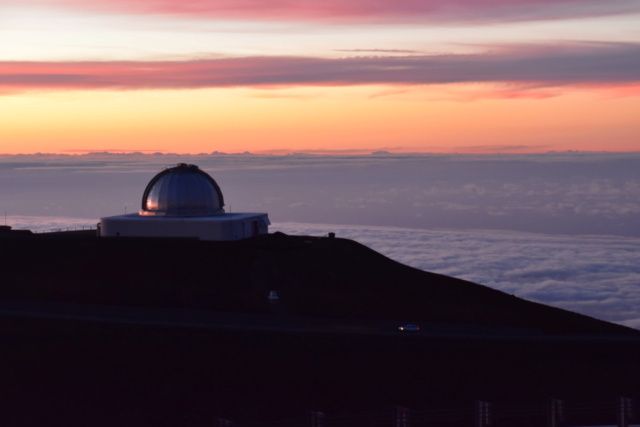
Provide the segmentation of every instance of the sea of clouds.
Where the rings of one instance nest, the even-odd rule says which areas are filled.
[[[629,326],[640,328],[640,264],[637,259],[640,252],[640,238],[629,238],[614,236],[569,236],[483,230],[454,231],[450,230],[425,230],[379,227],[343,226],[282,223],[273,225],[272,229],[291,234],[325,235],[329,232],[335,232],[337,236],[356,240],[397,261],[424,270],[456,277],[485,285],[522,298],[543,303]]]
[[[380,153],[366,156],[333,156],[303,155],[269,156],[209,154],[195,155],[173,155],[113,154],[97,153],[83,156],[0,156],[0,210],[15,215],[96,217],[140,210],[141,195],[150,178],[164,168],[183,162],[196,164],[213,176],[224,192],[227,211],[267,211],[275,221],[405,227],[423,229],[495,229],[560,234],[602,234],[640,237],[640,153],[558,153],[519,155],[400,155]]]
[[[216,179],[224,192],[227,211],[251,211],[268,212],[273,223],[271,230],[294,234],[324,235],[335,231],[338,236],[357,240],[395,260],[417,268],[469,280],[525,298],[640,329],[640,159],[640,153],[555,153],[528,155],[393,155],[382,153],[369,156],[268,156],[209,154],[189,156],[98,153],[84,156],[0,156],[0,214],[5,213],[8,226],[44,230],[95,226],[99,217],[137,211],[145,185],[159,171],[178,162],[196,163]]]

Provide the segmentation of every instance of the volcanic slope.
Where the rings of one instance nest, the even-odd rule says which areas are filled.
[[[527,301],[484,286],[402,265],[354,241],[344,239],[286,235],[279,233],[233,242],[209,242],[187,239],[133,238],[98,238],[90,233],[17,234],[4,232],[0,237],[0,270],[4,278],[0,291],[0,298],[149,307],[176,307],[225,312],[260,314],[275,313],[267,297],[270,291],[276,291],[279,297],[277,314],[308,318],[390,320],[407,323],[433,323],[502,329],[515,328],[548,334],[633,334],[637,331],[563,310]]]

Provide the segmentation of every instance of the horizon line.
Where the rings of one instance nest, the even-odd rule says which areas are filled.
[[[127,150],[111,149],[109,150],[64,150],[56,152],[33,152],[11,153],[0,153],[1,157],[24,156],[63,156],[72,157],[102,155],[127,155],[150,156],[255,156],[285,157],[292,156],[323,156],[332,157],[357,156],[413,155],[494,155],[498,154],[517,155],[562,154],[580,153],[585,154],[623,154],[640,153],[640,149],[618,150],[578,150],[574,149],[537,151],[499,150],[494,151],[470,150],[436,151],[396,151],[388,149],[373,149],[315,150],[294,150],[282,149],[247,151],[229,152],[218,151],[193,153],[189,152],[174,152],[166,150]]]

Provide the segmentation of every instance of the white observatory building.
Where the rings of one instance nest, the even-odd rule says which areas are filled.
[[[121,236],[126,237],[183,237],[219,241],[237,240],[267,233],[270,222],[266,213],[225,213],[223,196],[219,186],[213,178],[195,165],[180,163],[176,167],[168,168],[157,174],[147,185],[142,198],[142,208],[138,213],[100,218],[99,235],[111,237]]]

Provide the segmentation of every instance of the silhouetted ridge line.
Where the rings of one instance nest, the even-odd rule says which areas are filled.
[[[463,324],[501,328],[522,328],[524,332],[538,331],[549,334],[634,334],[635,330],[518,298],[484,286],[438,274],[426,272],[400,264],[353,240],[289,235],[278,233],[232,242],[199,241],[195,239],[127,237],[97,238],[94,232],[55,233],[46,235],[18,233],[10,229],[0,234],[1,266],[5,279],[0,287],[0,297],[65,302],[136,306],[188,308],[258,314],[268,314],[274,311],[266,296],[271,291],[277,291],[281,311],[293,316],[317,318],[382,320],[412,323],[434,323]],[[32,268],[37,259],[38,268]]]

